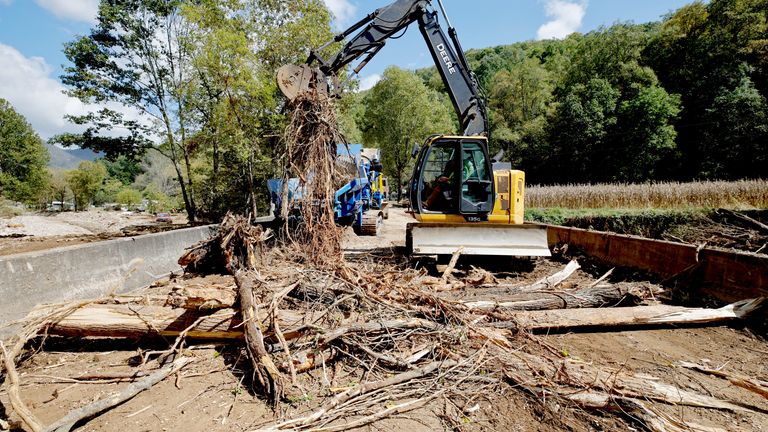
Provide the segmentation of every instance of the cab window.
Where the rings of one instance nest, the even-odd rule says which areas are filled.
[[[462,144],[462,181],[461,185],[462,205],[462,212],[467,211],[483,211],[490,201],[492,190],[492,179],[489,172],[487,158],[480,144],[471,142]]]
[[[450,212],[456,208],[455,192],[457,185],[457,173],[456,142],[441,142],[430,147],[422,172],[420,197],[423,210],[438,212]]]

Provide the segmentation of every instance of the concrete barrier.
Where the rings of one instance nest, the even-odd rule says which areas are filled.
[[[36,304],[61,302],[76,299],[96,298],[114,292],[123,292],[144,286],[173,271],[180,270],[177,261],[186,248],[201,240],[208,238],[215,226],[211,225],[118,239],[0,257],[0,324],[24,317]]]
[[[687,293],[693,300],[703,295],[716,299],[726,304],[742,300],[768,296],[768,259],[765,255],[708,248],[699,248],[693,245],[574,228],[555,226],[548,226],[548,238],[550,247],[560,244],[566,244],[579,249],[586,254],[615,266],[629,267],[648,271],[657,275],[679,288],[684,286]]]

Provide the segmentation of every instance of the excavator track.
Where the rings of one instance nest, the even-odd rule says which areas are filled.
[[[381,212],[370,212],[363,215],[362,225],[358,231],[358,235],[365,236],[378,236],[383,226],[383,216]]]

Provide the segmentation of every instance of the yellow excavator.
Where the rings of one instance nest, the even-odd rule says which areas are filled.
[[[427,138],[423,145],[414,147],[415,168],[408,187],[411,211],[417,222],[408,225],[406,243],[410,253],[416,255],[450,255],[460,250],[463,255],[527,256],[550,256],[545,226],[523,223],[524,211],[525,177],[523,172],[491,159],[488,149],[488,118],[478,82],[465,57],[455,30],[451,25],[441,0],[437,0],[439,8],[448,25],[448,36],[443,30],[431,0],[398,0],[373,12],[312,53],[304,66],[286,65],[279,69],[277,78],[280,89],[290,100],[309,90],[330,96],[338,96],[340,89],[337,74],[353,60],[364,58],[354,70],[357,74],[385,45],[387,40],[417,22],[460,121],[463,135],[437,135]],[[317,53],[332,44],[345,41],[343,48],[331,58],[325,60]]]

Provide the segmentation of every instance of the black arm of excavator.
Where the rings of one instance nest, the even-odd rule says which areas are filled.
[[[308,61],[310,65],[317,62],[323,74],[333,77],[349,63],[361,57],[367,56],[355,69],[356,74],[383,48],[387,40],[406,28],[412,23],[417,22],[440,75],[444,82],[459,119],[464,135],[488,135],[488,127],[486,110],[478,82],[468,65],[454,28],[448,22],[450,39],[445,34],[438,20],[437,12],[431,9],[431,0],[399,0],[377,10],[335,37],[332,41],[320,48],[319,51],[333,43],[342,41],[352,34],[357,32],[334,57],[326,60],[313,51]],[[444,16],[448,20],[440,0],[438,0]]]

